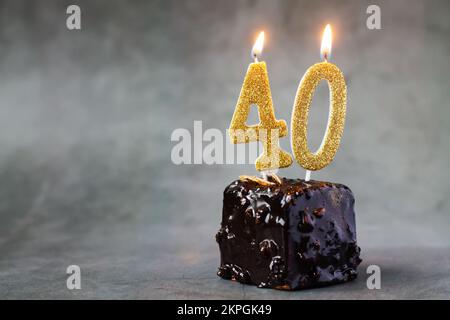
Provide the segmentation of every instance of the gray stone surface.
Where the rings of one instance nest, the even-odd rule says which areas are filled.
[[[81,31],[68,31],[65,27],[65,9],[69,2],[52,0],[44,2],[2,1],[0,13],[0,228],[0,299],[72,299],[263,298],[272,299],[450,298],[450,161],[449,52],[450,21],[448,1],[377,1],[382,11],[382,30],[370,31],[365,26],[367,2],[354,0],[331,3],[326,1],[173,1],[79,1],[83,18]],[[240,174],[255,174],[253,165],[172,165],[170,135],[175,128],[192,129],[194,120],[203,120],[203,127],[225,129],[229,123],[248,62],[254,34],[263,27],[268,36],[264,57],[268,65],[277,117],[289,121],[296,88],[306,68],[319,60],[320,30],[329,21],[335,29],[333,59],[347,77],[349,97],[347,121],[341,148],[332,164],[312,177],[347,184],[355,193],[358,237],[364,260],[358,281],[340,286],[290,293],[244,286],[217,278],[218,250],[214,238],[220,219],[223,188]],[[325,86],[316,91],[310,122],[311,145],[318,145],[325,127],[328,93]],[[365,269],[370,263],[382,267],[382,290],[372,291],[365,287]],[[82,291],[66,290],[66,266],[77,263],[82,269]],[[305,171],[295,165],[279,173],[291,177],[303,176]],[[283,138],[282,146],[289,151],[289,138]]]

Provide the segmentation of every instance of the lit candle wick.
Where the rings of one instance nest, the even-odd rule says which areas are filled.
[[[264,43],[264,39],[265,35],[264,32],[260,32],[256,41],[252,49],[251,54],[253,58],[255,63],[259,62],[258,61],[258,58],[260,58],[263,48]]]

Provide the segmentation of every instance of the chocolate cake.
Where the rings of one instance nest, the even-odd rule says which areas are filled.
[[[356,238],[354,205],[355,201],[351,190],[345,185],[327,182],[283,178],[261,183],[257,180],[244,178],[232,182],[224,191],[223,211],[221,227],[216,236],[221,255],[221,264],[218,271],[220,277],[258,286],[259,287],[292,290],[323,286],[349,281],[357,277],[357,267],[360,263],[360,249],[357,245]]]

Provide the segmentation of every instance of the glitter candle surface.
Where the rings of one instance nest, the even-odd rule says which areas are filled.
[[[246,143],[252,141],[261,141],[264,149],[262,154],[258,158],[255,163],[256,169],[260,171],[287,167],[292,164],[292,158],[289,153],[282,150],[279,146],[279,138],[287,135],[287,126],[285,120],[277,120],[275,116],[266,64],[265,62],[256,62],[250,64],[247,72],[229,129],[232,141],[235,143]],[[258,107],[260,123],[256,125],[248,126],[246,123],[249,114],[250,108],[253,104]]]
[[[292,138],[291,142],[293,152],[298,163],[304,168],[308,170],[318,170],[323,168],[329,164],[333,159],[339,146],[345,123],[346,105],[346,84],[342,73],[336,65],[326,62],[321,62],[312,66],[307,70],[300,83],[294,105],[291,125],[292,131]],[[330,111],[327,128],[323,141],[318,151],[314,154],[309,150],[307,140],[307,134],[308,116],[314,92],[317,86],[321,80],[327,80],[331,92]]]

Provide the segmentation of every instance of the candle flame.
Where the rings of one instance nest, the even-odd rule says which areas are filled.
[[[262,32],[259,33],[257,40],[256,40],[252,49],[252,57],[256,60],[254,61],[258,61],[258,57],[260,57],[263,49],[265,35],[263,30]]]
[[[325,28],[322,36],[321,51],[321,57],[327,62],[331,54],[332,42],[332,37],[331,28],[330,24],[327,24]]]

